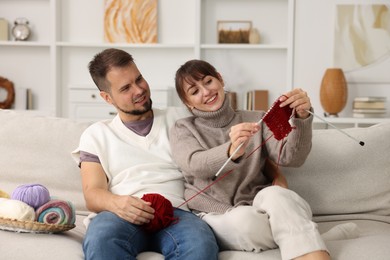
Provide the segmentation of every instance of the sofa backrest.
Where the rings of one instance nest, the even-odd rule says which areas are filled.
[[[71,156],[71,151],[78,146],[80,136],[89,123],[82,123],[63,118],[56,118],[33,116],[17,112],[4,110],[0,110],[0,189],[11,195],[15,188],[23,184],[38,183],[43,185],[48,188],[51,196],[71,201],[75,206],[76,210],[86,210],[83,196],[82,194],[80,172],[76,163]]]
[[[358,142],[341,133],[337,129],[314,130],[312,151],[303,166],[296,168],[281,168],[288,180],[290,188],[294,190],[304,198],[310,205],[317,221],[363,218],[373,219],[390,222],[390,123],[384,123],[366,128],[353,128],[342,130],[358,140],[365,142],[365,146],[360,146]]]
[[[315,130],[313,134],[313,145],[312,150],[303,166],[296,168],[281,168],[288,180],[290,188],[302,196],[311,206],[316,220],[333,220],[357,218],[367,218],[390,222],[390,138],[390,123],[384,123],[372,127],[343,129],[346,133],[366,143],[361,147],[357,142],[342,134],[335,129]],[[70,154],[78,145],[81,133],[88,127],[89,123],[74,121],[70,119],[41,117],[0,109],[0,189],[10,194],[21,184],[38,183],[47,187],[53,196],[72,201],[77,210],[86,210],[81,185],[80,171]]]

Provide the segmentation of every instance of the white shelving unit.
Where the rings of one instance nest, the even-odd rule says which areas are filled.
[[[97,119],[111,116],[112,112],[100,98],[99,94],[90,77],[87,68],[88,63],[97,52],[110,47],[122,48],[133,55],[139,67],[152,89],[152,98],[156,99],[170,92],[174,84],[174,73],[181,64],[190,59],[204,59],[214,64],[224,77],[227,89],[238,93],[238,106],[243,109],[245,93],[253,89],[268,89],[270,94],[270,102],[286,91],[292,88],[293,74],[294,0],[159,0],[158,9],[158,44],[108,44],[103,41],[103,23],[104,1],[52,0],[0,0],[0,17],[7,19],[10,24],[18,17],[26,17],[30,22],[33,36],[26,42],[4,41],[0,43],[0,71],[3,76],[14,82],[15,87],[31,88],[33,93],[34,109],[45,114],[83,119]],[[217,44],[217,24],[218,20],[251,20],[253,26],[260,31],[261,44]],[[165,104],[171,104],[169,99]]]
[[[152,89],[154,104],[161,107],[178,103],[168,97],[175,95],[173,88],[175,70],[188,59],[204,59],[214,64],[224,77],[227,89],[238,92],[238,106],[244,108],[244,94],[250,89],[268,89],[270,93],[269,101],[275,100],[279,95],[292,88],[293,77],[294,21],[295,0],[159,0],[158,13],[158,44],[129,44],[123,43],[111,44],[103,42],[103,17],[104,1],[52,0],[0,0],[0,17],[5,18],[11,25],[16,18],[25,17],[29,20],[32,31],[32,37],[27,42],[15,42],[10,35],[10,41],[0,41],[0,74],[13,82],[16,88],[32,88],[35,109],[29,113],[95,120],[115,115],[114,109],[103,102],[87,71],[87,64],[97,52],[110,47],[122,48],[132,54]],[[262,44],[217,44],[217,24],[218,20],[251,20],[253,26],[259,30]],[[383,122],[389,122],[390,118],[325,118],[339,127],[363,127]],[[314,128],[327,128],[326,124],[315,118]]]
[[[244,105],[244,94],[250,89],[268,89],[270,93],[270,101],[274,100],[282,93],[292,88],[293,77],[294,21],[295,0],[159,0],[158,13],[158,35],[159,39],[157,44],[108,44],[103,41],[103,0],[94,1],[62,0],[0,0],[0,16],[8,21],[11,27],[14,20],[19,17],[25,17],[29,20],[32,31],[32,37],[26,42],[15,42],[10,35],[10,41],[0,41],[0,74],[14,83],[17,92],[19,88],[32,88],[35,110],[28,113],[69,117],[80,119],[97,119],[113,116],[115,111],[103,102],[87,71],[87,64],[96,53],[106,48],[114,47],[124,49],[132,54],[152,89],[153,98],[157,106],[178,103],[168,98],[175,95],[173,88],[175,70],[188,59],[204,59],[213,63],[223,75],[228,89],[238,93],[238,104],[241,109]],[[218,20],[251,20],[253,25],[260,31],[261,44],[217,44],[217,24]],[[364,127],[383,122],[389,122],[390,118],[325,118],[337,127]],[[328,128],[326,124],[315,118],[314,128]]]
[[[36,107],[46,114],[55,114],[55,107],[58,102],[56,98],[56,87],[54,80],[52,68],[56,65],[52,57],[51,51],[53,44],[52,33],[50,29],[51,15],[50,2],[47,0],[32,1],[24,0],[2,0],[0,3],[0,17],[5,18],[9,24],[9,33],[14,20],[19,17],[25,17],[29,20],[33,33],[29,41],[23,42],[14,42],[10,34],[10,41],[0,41],[0,70],[1,76],[6,78],[14,83],[15,90],[20,92],[20,88],[31,88]]]
[[[270,94],[269,98],[270,102],[288,90],[292,89],[292,83],[294,19],[294,13],[295,1],[289,0],[228,0],[200,0],[199,5],[199,31],[197,32],[198,56],[214,64],[223,76],[228,90],[238,92],[238,107],[243,108],[245,104],[245,93],[250,90],[257,89],[268,89]],[[217,21],[227,21],[252,20],[252,26],[260,31],[260,44],[218,44],[217,29]]]

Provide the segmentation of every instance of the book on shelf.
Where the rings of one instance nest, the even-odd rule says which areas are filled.
[[[386,109],[353,109],[353,117],[360,118],[382,118],[386,116]]]
[[[365,97],[356,97],[355,96],[354,101],[367,102],[386,102],[386,100],[387,98],[383,96],[367,96]]]
[[[29,87],[27,90],[26,106],[26,107],[28,110],[32,110],[33,108],[33,96],[32,91]]]
[[[368,102],[362,101],[354,101],[353,104],[353,109],[385,109],[386,107],[386,103],[381,101],[366,101]]]
[[[27,88],[17,88],[15,92],[15,99],[14,108],[20,110],[28,110],[32,109],[32,93],[31,89]]]
[[[354,112],[353,115],[354,118],[382,118],[386,117],[386,113],[362,113]]]
[[[368,96],[366,97],[358,97],[354,98],[353,105],[352,107],[353,117],[360,118],[381,118],[386,116],[386,97],[375,96]]]
[[[268,109],[268,90],[253,90],[247,92],[246,109],[249,110],[258,110],[267,111]]]
[[[386,113],[386,109],[353,109],[353,113],[358,113],[375,114],[384,114]]]

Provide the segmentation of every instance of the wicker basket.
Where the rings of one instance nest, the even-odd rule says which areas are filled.
[[[0,217],[0,229],[3,230],[12,231],[22,233],[57,233],[67,231],[72,229],[76,226],[74,224],[70,225],[47,224],[39,222],[31,221],[21,221],[13,219],[4,218]]]

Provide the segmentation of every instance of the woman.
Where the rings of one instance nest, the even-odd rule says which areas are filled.
[[[211,226],[222,250],[238,250],[258,252],[279,247],[283,259],[330,259],[325,245],[318,231],[315,223],[311,221],[312,212],[308,204],[294,192],[278,185],[272,185],[272,181],[263,174],[267,157],[283,166],[301,166],[311,150],[312,128],[312,117],[307,110],[311,109],[310,99],[304,91],[296,88],[280,97],[281,106],[290,106],[294,112],[291,120],[294,128],[286,138],[280,141],[273,138],[264,141],[273,134],[265,124],[256,124],[262,117],[265,112],[247,111],[234,111],[225,97],[224,82],[221,76],[211,64],[200,60],[190,60],[180,67],[176,74],[176,91],[183,102],[191,111],[194,116],[177,121],[170,133],[170,140],[174,159],[181,169],[187,182],[185,194],[189,207]],[[231,155],[232,156],[220,176],[225,176],[205,190],[212,183],[216,173]],[[260,149],[247,156],[259,146]]]

